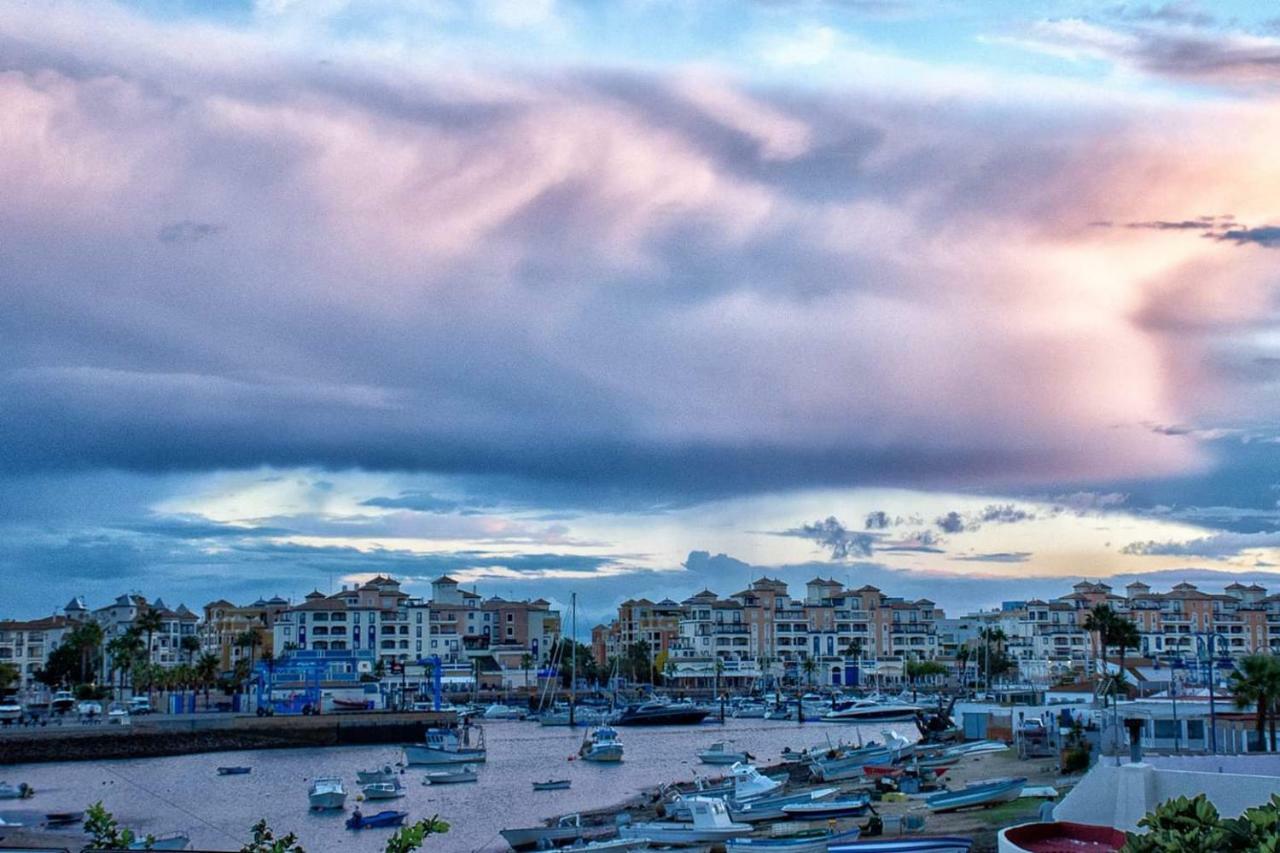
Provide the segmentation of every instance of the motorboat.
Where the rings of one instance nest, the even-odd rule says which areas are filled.
[[[0,782],[0,799],[26,799],[32,797],[35,793],[33,788],[28,784],[24,782],[13,785],[6,782]]]
[[[405,792],[398,779],[387,782],[371,782],[360,785],[361,792],[365,800],[381,800],[394,799],[405,796]]]
[[[389,782],[397,780],[399,773],[393,769],[390,765],[384,765],[382,768],[373,770],[363,770],[357,771],[357,783],[362,784]]]
[[[730,716],[741,719],[763,719],[768,709],[763,703],[752,701],[743,701],[730,710]]]
[[[423,784],[432,785],[469,783],[478,781],[478,774],[474,765],[464,765],[459,768],[436,771],[425,773],[423,779]]]
[[[646,702],[629,705],[618,714],[613,721],[614,725],[625,726],[675,725],[698,724],[710,713],[710,709],[699,706],[691,702],[665,702],[657,700],[651,700]]]
[[[617,734],[616,730],[609,726],[600,726],[587,732],[581,745],[578,754],[582,760],[596,762],[620,762],[623,757],[623,745]]]
[[[1090,851],[1094,853],[1115,853],[1126,845],[1126,834],[1122,831],[1109,826],[1081,824],[1069,822],[1035,822],[1002,829],[997,837],[998,849],[1012,853],[1050,853],[1054,851]]]
[[[527,849],[581,841],[587,842],[612,836],[615,832],[615,828],[612,824],[604,825],[586,825],[579,814],[572,814],[561,817],[554,825],[512,829],[501,829],[500,834],[513,850]]]
[[[594,708],[580,706],[575,708],[573,714],[572,725],[583,725],[590,726],[605,723],[607,715],[599,710]],[[539,716],[539,725],[544,726],[567,726],[571,725],[569,710],[565,707],[549,711]]]
[[[67,812],[58,812],[46,813],[44,817],[46,825],[51,826],[64,826],[79,823],[84,820],[84,811],[69,811]]]
[[[799,793],[760,798],[744,802],[733,800],[728,802],[731,818],[738,822],[754,823],[769,820],[780,820],[788,817],[784,809],[789,805],[809,804],[832,798],[840,791],[835,787],[827,787]]]
[[[340,712],[352,712],[372,710],[373,702],[366,699],[332,698],[332,702],[334,710]]]
[[[16,699],[8,698],[0,698],[0,723],[14,723],[21,720],[23,715],[23,707]]]
[[[70,712],[76,707],[76,700],[73,694],[68,691],[57,691],[52,697],[49,704],[50,712],[54,714],[65,714]]]
[[[341,778],[335,777],[319,777],[314,780],[308,794],[311,809],[320,810],[343,809],[345,805],[347,793]]]
[[[363,815],[357,810],[346,822],[346,828],[355,830],[371,828],[400,826],[409,815],[404,811],[386,810],[372,815]]]
[[[868,796],[854,796],[841,799],[820,800],[782,805],[782,811],[788,819],[823,820],[863,815],[868,809],[870,801]]]
[[[795,707],[789,705],[781,704],[770,707],[764,714],[762,718],[772,721],[795,721],[798,716]]]
[[[855,841],[860,836],[860,828],[854,827],[844,831],[825,829],[804,830],[791,834],[761,838],[734,838],[725,842],[726,853],[827,853],[830,844]]]
[[[818,781],[835,781],[858,778],[865,775],[863,768],[869,765],[891,766],[894,758],[893,753],[883,746],[875,745],[855,750],[832,757],[815,758],[810,762],[809,770],[811,777]]]
[[[696,797],[688,799],[692,821],[659,821],[624,824],[618,828],[619,837],[641,839],[658,844],[693,844],[705,842],[723,842],[733,838],[749,835],[753,830],[751,824],[734,822],[724,801],[712,798]]]
[[[543,782],[532,782],[532,790],[537,791],[566,790],[571,787],[571,780],[566,779],[560,780],[550,780]]]
[[[902,838],[880,838],[854,841],[827,847],[830,853],[970,853],[974,842],[971,838],[958,836],[940,836],[936,837]]]
[[[220,766],[216,768],[217,774],[221,776],[244,775],[250,774],[252,769],[250,766]]]
[[[522,720],[527,714],[526,710],[516,706],[511,706],[500,703],[495,703],[486,707],[486,708],[481,716],[487,720]]]
[[[942,750],[940,754],[943,757],[965,757],[1000,752],[1009,749],[1009,745],[1001,741],[981,740],[955,745]]]
[[[177,832],[162,836],[145,836],[135,833],[135,840],[130,843],[126,849],[131,850],[146,850],[173,851],[186,850],[190,845],[190,837],[184,833]]]
[[[484,744],[483,729],[467,727],[460,732],[453,728],[428,728],[423,745],[405,745],[404,750],[407,764],[415,765],[467,764],[485,762],[486,750]],[[480,732],[472,742],[472,731]]]
[[[935,813],[954,811],[959,809],[979,806],[988,807],[1001,803],[1015,800],[1020,796],[1027,781],[1023,776],[1015,778],[976,783],[954,791],[945,791],[928,797],[925,801],[926,806]]]
[[[921,710],[918,706],[896,702],[876,702],[869,698],[837,703],[832,706],[831,710],[822,715],[821,719],[830,722],[890,722],[914,720]]]
[[[731,765],[750,761],[754,757],[745,751],[730,750],[728,742],[714,742],[711,746],[697,754],[701,763],[712,765]]]

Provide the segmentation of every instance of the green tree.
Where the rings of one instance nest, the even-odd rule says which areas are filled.
[[[18,683],[21,673],[16,665],[6,662],[0,662],[0,695],[9,690]]]
[[[1242,709],[1255,705],[1255,724],[1260,749],[1265,744],[1264,735],[1268,720],[1272,722],[1270,742],[1271,752],[1276,750],[1274,705],[1280,698],[1280,661],[1271,655],[1257,654],[1244,657],[1239,660],[1236,670],[1231,673],[1230,685],[1235,705]]]
[[[1125,677],[1126,657],[1127,649],[1137,649],[1141,641],[1141,637],[1137,626],[1131,619],[1117,614],[1111,625],[1111,630],[1108,638],[1109,644],[1118,648],[1119,652],[1119,662],[1121,677]]]
[[[420,820],[413,824],[401,828],[388,839],[384,849],[385,853],[409,853],[421,847],[426,837],[430,835],[447,833],[450,825],[436,816]]]
[[[209,703],[209,692],[211,687],[217,680],[220,668],[220,660],[215,654],[205,653],[198,660],[195,665],[195,674],[197,681],[203,689],[205,698],[205,705],[207,710]]]
[[[1275,853],[1280,847],[1280,795],[1273,795],[1268,803],[1247,810],[1237,818],[1223,818],[1204,793],[1193,798],[1179,797],[1161,804],[1138,822],[1142,833],[1126,833],[1126,842],[1120,853]]]
[[[106,650],[110,656],[112,671],[119,676],[119,689],[122,696],[125,684],[125,676],[130,674],[142,653],[143,643],[140,631],[134,626],[130,626],[125,632],[111,639],[106,645]]]
[[[972,651],[968,645],[962,645],[957,649],[956,656],[956,664],[962,688],[965,686],[967,667],[972,655]]]
[[[814,680],[814,675],[818,668],[816,660],[812,657],[806,656],[804,659],[801,667],[806,677],[806,681],[811,687]]]
[[[133,625],[146,636],[145,651],[145,657],[148,664],[154,661],[154,634],[163,628],[164,622],[161,612],[150,605],[144,605],[135,618]]]
[[[1107,650],[1109,641],[1112,636],[1117,615],[1115,611],[1107,604],[1098,604],[1088,613],[1082,627],[1095,636],[1103,671],[1104,677],[1109,675]]]
[[[528,653],[523,653],[519,662],[524,675],[524,684],[526,688],[529,686],[529,674],[534,662],[532,655]]]
[[[237,665],[237,672],[243,690],[247,693],[249,688],[249,682],[252,680],[256,654],[256,650],[262,645],[262,636],[257,630],[249,629],[239,633],[235,639],[235,646],[247,650],[248,656],[247,667],[242,669]],[[379,658],[377,665],[382,667],[383,661]],[[244,663],[243,659],[237,663]],[[381,673],[377,673],[380,678]]]
[[[132,830],[120,828],[112,813],[106,810],[102,802],[98,801],[87,808],[83,825],[84,832],[91,837],[84,850],[126,850],[137,840]],[[147,839],[147,847],[151,847],[151,839]]]
[[[849,641],[844,650],[845,657],[856,659],[861,659],[864,646],[862,638],[854,637]]]
[[[239,853],[306,853],[298,843],[296,834],[290,833],[277,838],[264,819],[252,826],[252,839],[241,848]]]
[[[906,662],[905,670],[912,688],[913,702],[917,699],[918,679],[947,674],[947,669],[944,665],[932,660],[911,660]]]
[[[182,637],[180,644],[180,649],[186,654],[188,664],[193,664],[195,657],[201,650],[201,643],[199,638],[194,635],[187,635]]]

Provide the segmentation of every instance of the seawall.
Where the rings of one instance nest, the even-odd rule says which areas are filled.
[[[69,725],[0,731],[0,765],[20,763],[137,758],[239,750],[421,742],[428,727],[455,723],[453,712],[369,712],[308,716],[269,716],[194,715],[133,722],[130,726],[99,725],[91,726]]]

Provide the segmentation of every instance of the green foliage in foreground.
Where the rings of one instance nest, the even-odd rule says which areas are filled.
[[[86,809],[83,829],[91,837],[84,850],[126,850],[136,839],[134,833],[128,829],[121,829],[112,814],[105,809],[102,802],[98,801]]]
[[[1280,853],[1280,795],[1273,795],[1269,803],[1247,810],[1238,818],[1223,818],[1204,794],[1191,799],[1180,797],[1163,803],[1139,822],[1145,834],[1127,833],[1127,842],[1120,853]]]

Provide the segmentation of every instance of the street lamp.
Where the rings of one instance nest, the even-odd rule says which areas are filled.
[[[1180,750],[1180,739],[1181,729],[1177,714],[1176,696],[1178,687],[1177,682],[1177,675],[1179,671],[1185,671],[1186,665],[1180,657],[1175,657],[1170,666],[1170,693],[1175,730],[1174,741],[1174,751],[1177,755]]]
[[[1228,654],[1229,642],[1226,636],[1217,631],[1194,632],[1197,643],[1197,654],[1204,653],[1200,661],[1207,671],[1210,706],[1210,737],[1212,754],[1217,754],[1215,683],[1214,673],[1215,657],[1218,640],[1222,640],[1223,655],[1217,662],[1220,669],[1233,669],[1233,664]]]

